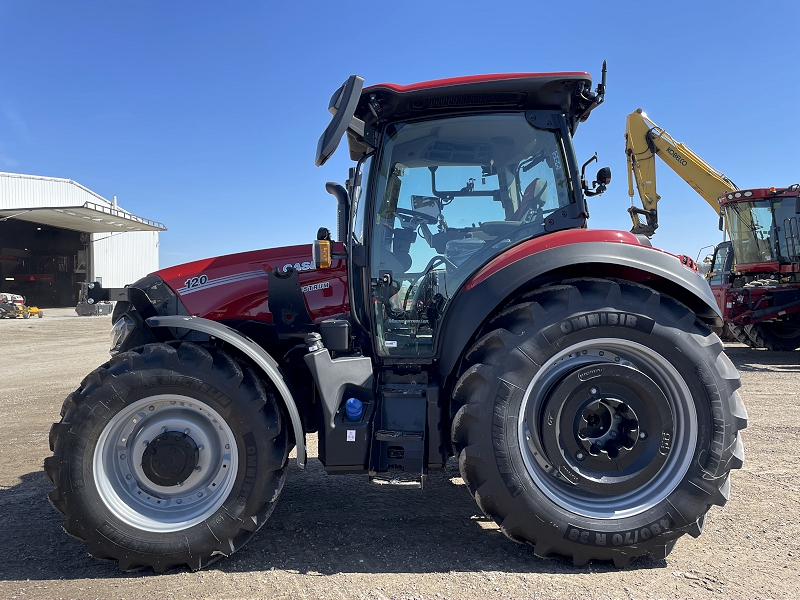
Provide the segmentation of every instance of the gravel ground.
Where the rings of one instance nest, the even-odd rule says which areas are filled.
[[[800,353],[773,353],[731,344],[727,351],[741,372],[750,425],[744,434],[746,457],[744,469],[733,473],[731,499],[724,508],[712,508],[701,538],[683,537],[666,560],[639,559],[622,571],[597,562],[580,569],[561,559],[542,560],[534,556],[531,548],[506,540],[494,523],[482,516],[463,485],[453,460],[444,471],[431,473],[426,490],[394,492],[370,488],[362,476],[327,476],[315,459],[304,472],[293,465],[274,516],[243,550],[199,573],[180,570],[161,575],[120,573],[115,565],[89,558],[83,544],[68,537],[61,529],[62,520],[45,499],[50,486],[41,469],[47,455],[49,424],[57,418],[62,400],[88,372],[107,359],[109,317],[77,317],[67,310],[50,310],[43,319],[0,321],[0,440],[0,597],[5,598],[485,598],[711,598],[797,598],[800,594],[800,370]],[[313,457],[317,446],[312,435],[308,442]]]

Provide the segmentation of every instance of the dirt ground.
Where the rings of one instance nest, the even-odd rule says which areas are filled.
[[[48,432],[64,397],[77,386],[82,377],[107,359],[110,324],[109,317],[77,317],[67,309],[49,311],[45,318],[0,322],[0,598],[513,598],[798,598],[800,589],[800,353],[757,352],[733,343],[727,351],[742,374],[743,394],[751,424],[744,434],[746,458],[744,469],[733,473],[731,499],[725,507],[712,509],[700,538],[683,537],[666,560],[639,559],[622,571],[596,562],[580,569],[561,559],[542,560],[533,555],[532,548],[509,541],[482,515],[464,487],[453,460],[443,472],[432,472],[425,490],[394,492],[370,488],[362,476],[327,476],[316,459],[303,472],[294,465],[273,517],[243,550],[202,572],[176,571],[157,576],[150,572],[123,574],[113,564],[89,558],[83,544],[68,537],[61,529],[62,517],[50,507],[45,495],[51,488],[41,468],[48,451]],[[316,450],[316,438],[308,439],[312,457]]]

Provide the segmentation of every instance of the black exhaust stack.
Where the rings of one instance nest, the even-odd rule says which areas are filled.
[[[337,216],[337,241],[346,242],[348,225],[349,201],[347,192],[343,186],[334,182],[328,182],[325,187],[328,192],[336,198],[338,203]]]

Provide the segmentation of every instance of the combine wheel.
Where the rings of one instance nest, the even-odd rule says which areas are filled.
[[[742,466],[743,448],[739,432],[748,422],[739,394],[740,378],[718,338],[683,305],[644,286],[601,279],[579,279],[529,293],[493,318],[466,355],[467,367],[455,386],[453,402],[459,407],[451,427],[462,476],[481,509],[513,540],[533,544],[537,555],[566,554],[578,567],[593,559],[610,560],[619,568],[635,557],[647,554],[664,559],[682,534],[700,535],[709,507],[724,504],[729,496],[729,470]]]
[[[733,323],[729,322],[725,324],[725,326],[729,334],[737,341],[750,347],[757,348],[761,347],[745,332],[745,328],[739,326]]]
[[[748,325],[744,327],[744,331],[753,341],[756,346],[774,351],[791,351],[800,348],[800,320],[795,319],[788,321],[766,321],[752,325]]]
[[[251,368],[236,361],[219,349],[178,342],[167,344],[150,344],[118,355],[85,378],[80,388],[64,401],[61,422],[52,426],[49,440],[55,455],[45,460],[45,470],[55,488],[49,495],[52,505],[67,518],[64,528],[69,534],[88,543],[90,554],[98,558],[116,559],[123,571],[147,565],[159,572],[184,564],[195,570],[237,550],[266,522],[274,507],[285,480],[288,445],[286,425],[271,390],[265,387]]]

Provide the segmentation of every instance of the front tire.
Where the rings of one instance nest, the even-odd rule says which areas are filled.
[[[542,289],[520,299],[490,321],[484,333],[466,354],[467,367],[455,386],[453,402],[460,407],[451,427],[462,476],[481,509],[512,539],[533,544],[538,557],[559,554],[571,557],[577,567],[593,559],[611,560],[620,568],[637,556],[648,554],[664,559],[682,534],[700,535],[708,508],[726,503],[729,493],[729,471],[742,465],[743,448],[738,431],[747,425],[746,411],[736,390],[740,384],[738,373],[723,352],[722,343],[686,307],[641,285],[607,280],[581,279]]]
[[[222,350],[178,342],[166,344],[150,344],[118,355],[85,378],[80,388],[64,401],[61,422],[54,424],[49,437],[54,455],[45,460],[45,470],[55,488],[49,495],[50,503],[67,518],[65,532],[88,543],[90,554],[101,559],[116,559],[123,571],[147,565],[159,572],[184,564],[196,570],[239,549],[269,518],[285,481],[288,443],[286,426],[274,396],[249,366],[239,363]]]

